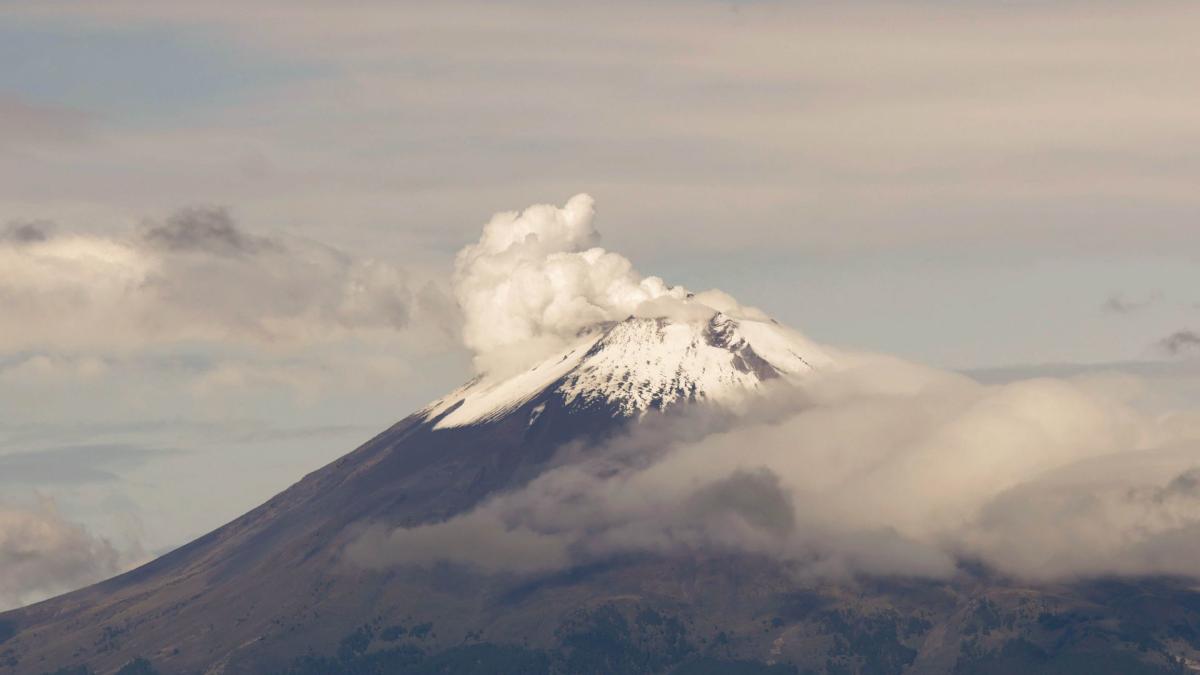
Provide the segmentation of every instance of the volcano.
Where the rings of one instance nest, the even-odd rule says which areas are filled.
[[[1009,672],[1168,673],[1192,667],[1177,654],[1200,646],[1200,594],[1180,580],[1096,581],[1032,587],[968,566],[948,581],[862,578],[833,582],[802,576],[775,559],[726,551],[595,556],[540,573],[489,572],[447,560],[360,565],[346,553],[367,531],[440,524],[514,490],[641,424],[698,406],[733,407],[778,382],[801,382],[837,365],[819,346],[773,321],[711,313],[685,318],[633,317],[584,329],[556,353],[519,372],[478,378],[420,410],[236,520],[133,571],[99,584],[0,615],[0,673],[316,674],[359,673],[874,673]]]
[[[815,344],[771,321],[736,320],[717,313],[704,322],[637,317],[588,329],[564,350],[523,371],[502,377],[482,376],[406,418],[342,458],[313,473],[246,515],[138,569],[91,587],[2,615],[0,672],[37,673],[83,665],[98,673],[113,671],[135,659],[145,658],[161,672],[263,673],[286,669],[297,655],[336,653],[346,635],[401,634],[425,652],[460,643],[468,632],[475,642],[503,637],[501,645],[535,643],[551,638],[556,630],[538,608],[573,586],[558,580],[470,579],[467,571],[444,568],[361,570],[344,560],[343,551],[365,525],[414,526],[441,521],[467,511],[494,494],[519,487],[537,475],[564,445],[598,443],[644,418],[696,402],[727,403],[773,379],[803,377],[830,362]],[[599,569],[572,572],[594,577]]]

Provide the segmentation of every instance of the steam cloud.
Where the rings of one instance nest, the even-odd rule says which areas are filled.
[[[880,574],[946,577],[968,560],[999,572],[1033,580],[1111,574],[1200,574],[1200,412],[1143,409],[1145,381],[1125,376],[1030,379],[991,385],[887,357],[830,350],[839,364],[797,385],[786,384],[736,411],[695,410],[684,419],[644,420],[629,436],[550,469],[524,487],[441,523],[396,530],[376,528],[349,547],[351,559],[368,566],[455,561],[489,572],[533,573],[567,567],[618,554],[738,551],[770,556],[816,575]],[[459,254],[455,288],[466,315],[466,342],[484,358],[532,342],[561,340],[587,325],[653,309],[659,299],[681,307],[687,292],[634,272],[625,257],[593,247],[592,199],[578,195],[562,209],[544,206],[498,215],[488,225],[480,242]]]
[[[503,371],[556,351],[583,328],[644,313],[662,316],[717,309],[732,315],[757,312],[738,305],[731,297],[716,290],[693,295],[681,286],[668,286],[660,277],[640,275],[626,257],[596,246],[599,236],[593,225],[594,201],[588,194],[577,194],[561,208],[545,204],[531,206],[522,212],[499,212],[485,225],[480,241],[459,251],[455,264],[454,291],[464,316],[463,342],[476,353],[480,370]]]

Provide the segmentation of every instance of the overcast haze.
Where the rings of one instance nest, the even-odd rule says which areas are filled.
[[[852,4],[757,2],[566,3],[250,3],[17,2],[0,8],[0,562],[0,606],[24,602],[121,569],[225,522],[471,376],[474,355],[460,341],[465,326],[454,286],[456,252],[477,240],[494,213],[591,194],[601,243],[643,274],[696,290],[718,288],[823,342],[881,352],[995,381],[1033,374],[1121,370],[1153,383],[1138,410],[1195,407],[1200,353],[1200,85],[1200,9],[1193,4],[1064,2]],[[9,566],[28,546],[58,567]],[[54,532],[42,546],[28,532]]]

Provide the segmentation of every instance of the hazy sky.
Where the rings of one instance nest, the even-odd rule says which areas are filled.
[[[129,560],[180,543],[237,515],[466,378],[471,370],[449,288],[454,253],[474,240],[494,212],[592,194],[605,246],[630,258],[639,270],[696,289],[718,287],[822,341],[882,351],[955,370],[1027,364],[1187,360],[1200,348],[1200,99],[1200,8],[1193,3],[970,2],[880,3],[686,2],[535,3],[257,2],[234,3],[10,1],[0,7],[0,516],[77,522]]]

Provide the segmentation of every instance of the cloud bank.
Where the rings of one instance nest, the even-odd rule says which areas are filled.
[[[797,389],[781,389],[737,414],[701,415],[639,427],[627,438],[551,470],[517,492],[501,495],[475,510],[441,523],[368,535],[351,548],[351,558],[369,566],[457,561],[489,571],[530,572],[558,569],[624,553],[689,554],[706,551],[738,551],[774,557],[809,575],[877,574],[948,578],[966,561],[982,563],[995,572],[1037,580],[1113,574],[1173,574],[1195,576],[1200,543],[1200,415],[1195,410],[1167,415],[1142,412],[1131,402],[1139,382],[1124,378],[1030,379],[995,386],[885,358],[842,353],[843,371],[825,373]]]
[[[223,208],[182,209],[160,222],[148,222],[120,237],[56,232],[46,223],[15,223],[0,238],[0,304],[6,308],[0,320],[0,351],[38,350],[125,349],[188,341],[264,345],[309,345],[350,337],[388,336],[406,328],[416,314],[426,313],[442,324],[449,309],[436,286],[417,284],[403,271],[387,263],[355,257],[313,241],[254,235],[242,229]]]

